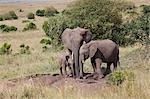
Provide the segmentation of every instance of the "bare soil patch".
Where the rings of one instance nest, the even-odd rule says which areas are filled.
[[[105,87],[107,86],[106,81],[106,79],[94,80],[94,79],[90,77],[86,79],[75,79],[71,77],[69,77],[65,78],[58,74],[50,75],[52,74],[34,74],[36,75],[27,76],[22,78],[18,78],[6,80],[4,81],[0,81],[1,89],[2,90],[4,88],[12,88],[22,84],[39,84],[45,86],[49,86],[47,87],[53,86],[59,88],[61,88],[65,86],[65,85],[70,86],[76,86],[76,88],[79,88],[83,90],[94,90],[101,87]],[[89,75],[91,74],[86,74]]]

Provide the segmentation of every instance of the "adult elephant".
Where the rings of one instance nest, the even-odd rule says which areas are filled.
[[[88,43],[90,40],[91,42],[92,34],[90,31],[90,30],[78,27],[73,29],[68,29],[70,28],[65,29],[61,36],[62,41],[65,47],[69,50],[70,56],[71,56],[73,52],[73,59],[74,67],[74,71],[73,75],[77,77],[79,77],[80,68],[79,67],[79,50],[85,40],[86,43]]]
[[[100,40],[92,41],[88,43],[81,46],[80,51],[80,60],[79,58],[80,64],[80,70],[81,68],[80,76],[83,77],[83,65],[86,59],[88,59],[90,56],[92,67],[93,65],[93,69],[96,74],[98,74],[99,78],[103,78],[104,76],[101,71],[100,67],[102,63],[102,62],[107,63],[107,68],[105,74],[109,72],[110,72],[110,67],[113,62],[114,68],[115,70],[117,66],[117,64],[119,61],[119,49],[116,43],[112,41],[107,39],[108,40]]]

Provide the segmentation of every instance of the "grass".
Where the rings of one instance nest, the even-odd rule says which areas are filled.
[[[8,55],[0,55],[0,99],[149,99],[150,95],[150,81],[149,77],[150,73],[150,60],[144,60],[142,55],[139,50],[140,46],[139,45],[126,47],[127,48],[120,48],[120,55],[121,67],[123,67],[123,70],[131,72],[135,75],[134,81],[127,80],[122,84],[120,86],[116,86],[108,85],[108,87],[102,86],[97,86],[97,89],[93,90],[85,88],[78,88],[77,84],[67,83],[65,84],[61,83],[61,88],[56,85],[50,86],[43,86],[42,84],[28,83],[24,83],[14,87],[8,88],[5,83],[8,79],[18,78],[30,75],[39,74],[50,74],[59,73],[58,64],[56,58],[58,54],[56,50],[52,48],[45,52],[42,52],[42,46],[40,43],[41,39],[45,36],[44,32],[41,27],[42,27],[43,22],[47,19],[40,17],[35,16],[35,20],[29,20],[34,22],[37,26],[38,30],[33,31],[29,31],[23,32],[21,31],[26,24],[21,22],[28,19],[24,18],[27,12],[31,12],[29,8],[34,8],[31,10],[35,11],[38,8],[43,7],[49,4],[25,4],[21,5],[11,4],[0,4],[0,13],[3,12],[15,9],[23,8],[25,12],[21,13],[17,12],[21,18],[17,20],[12,20],[2,21],[3,24],[16,26],[18,29],[18,31],[13,33],[0,33],[0,45],[7,42],[12,44],[12,54]],[[25,44],[30,46],[31,50],[31,54],[15,54],[20,52],[20,44]],[[92,68],[89,60],[87,60],[84,68],[86,72],[91,72]],[[59,11],[63,9],[66,5],[62,5],[65,3],[58,4],[60,3],[54,3],[55,7],[59,9]],[[140,3],[136,0],[133,1],[138,4]],[[148,2],[143,0],[144,4]],[[103,66],[107,66],[104,63]]]

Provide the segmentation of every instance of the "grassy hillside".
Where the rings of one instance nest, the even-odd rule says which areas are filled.
[[[150,50],[146,50],[145,48],[141,48],[141,45],[137,45],[125,47],[120,47],[120,56],[121,66],[123,69],[123,71],[131,72],[134,76],[134,80],[126,80],[123,84],[119,86],[103,85],[103,81],[99,84],[95,84],[91,82],[91,84],[84,84],[82,80],[80,81],[75,81],[72,79],[68,78],[61,80],[59,80],[52,84],[44,85],[43,87],[43,83],[46,83],[46,80],[43,82],[34,83],[32,78],[28,78],[26,81],[16,83],[17,81],[14,79],[18,78],[23,78],[26,76],[38,74],[52,74],[59,73],[58,63],[56,59],[59,52],[56,49],[52,48],[45,52],[42,52],[42,46],[39,41],[43,38],[46,38],[43,30],[42,29],[42,23],[48,18],[39,17],[35,16],[35,20],[30,20],[37,25],[37,30],[21,32],[25,25],[22,21],[26,20],[25,15],[29,12],[35,12],[37,9],[46,7],[47,6],[52,5],[60,11],[64,9],[71,0],[62,0],[62,2],[49,3],[37,3],[25,4],[27,3],[19,4],[14,3],[12,4],[0,4],[0,14],[11,10],[15,10],[19,16],[19,20],[14,20],[0,21],[0,24],[4,24],[16,26],[19,30],[16,32],[4,33],[0,33],[0,46],[6,42],[11,43],[12,47],[12,54],[8,55],[0,55],[0,99],[149,99],[150,95],[150,81],[149,77],[150,73]],[[25,44],[30,46],[31,54],[18,54],[20,51],[20,44]],[[146,4],[150,4],[150,0],[130,0],[137,5]],[[90,61],[88,60],[85,65],[85,71],[87,72],[91,71]],[[18,9],[23,9],[25,12],[18,12]],[[13,79],[10,83],[9,81],[10,79]],[[12,85],[15,83],[17,86]],[[102,65],[105,66],[105,64]],[[45,78],[40,78],[43,79]]]

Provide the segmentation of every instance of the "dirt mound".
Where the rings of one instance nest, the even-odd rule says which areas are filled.
[[[29,76],[28,76],[21,78],[12,79],[5,81],[2,82],[1,85],[6,87],[9,88],[7,87],[11,88],[19,85],[24,83],[31,84],[38,84],[46,86],[52,86],[61,88],[65,86],[65,85],[69,86],[73,85],[78,86],[75,88],[80,88],[84,90],[85,88],[85,90],[89,89],[91,90],[99,87],[106,86],[107,86],[106,81],[105,79],[95,80],[91,77],[91,74],[87,74],[86,76],[88,77],[85,79],[75,79],[71,77],[69,77],[65,78],[60,75],[56,74],[55,75],[47,74],[37,74]]]

